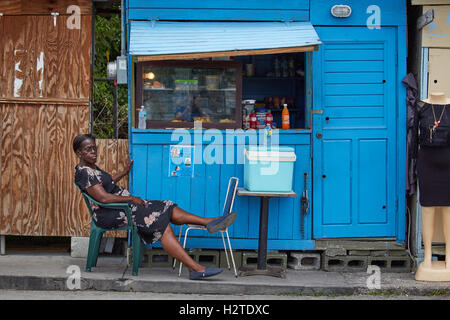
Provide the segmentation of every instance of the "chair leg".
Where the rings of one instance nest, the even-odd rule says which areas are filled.
[[[223,243],[224,247],[225,254],[227,262],[228,270],[232,269],[231,268],[229,261],[228,254],[224,238],[224,231],[220,231],[221,233]]]
[[[98,255],[98,254],[100,247],[104,232],[101,232],[96,245],[97,247],[96,253],[97,251],[97,253],[95,257],[94,264],[94,265],[92,266],[97,267]]]
[[[132,264],[132,273],[133,277],[138,275],[138,270],[140,266],[141,262],[141,250],[142,252],[141,240],[135,229],[133,232],[132,239],[133,243]]]
[[[102,238],[103,232],[99,230],[99,229],[95,227],[93,229],[91,226],[90,235],[88,253],[86,265],[86,272],[91,272],[91,267],[96,267],[98,258],[98,254],[101,240]]]
[[[185,249],[186,243],[188,232],[190,230],[189,226],[186,230],[184,237],[183,248],[184,249]],[[182,262],[180,260],[179,273],[178,275],[180,278],[181,274],[182,266]]]
[[[225,231],[227,236],[228,244],[230,250],[232,262],[234,270],[235,275],[236,279],[238,276],[236,268],[233,254],[231,245],[229,237],[228,230]]]
[[[180,225],[180,228],[178,241],[181,243],[181,237],[183,226],[184,225]],[[174,257],[173,261],[173,265],[172,266],[173,270],[174,270],[176,266],[176,261],[177,261]]]

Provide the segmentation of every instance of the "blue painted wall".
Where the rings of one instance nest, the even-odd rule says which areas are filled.
[[[264,0],[216,0],[212,1],[198,0],[128,0],[127,4],[129,19],[134,20],[188,20],[193,21],[197,20],[220,21],[309,21],[309,0],[280,0],[276,1]]]
[[[310,5],[310,21],[314,26],[318,25],[327,26],[331,25],[336,26],[340,25],[347,26],[370,26],[376,23],[382,26],[391,26],[406,25],[406,0],[311,0]],[[352,11],[351,15],[347,18],[337,18],[332,16],[331,9],[335,5],[347,5],[351,7]]]
[[[242,150],[244,141],[248,144],[248,140],[243,140],[243,134],[238,132],[226,135],[225,131],[213,130],[204,131],[194,137],[194,130],[186,131],[187,136],[181,137],[172,137],[172,130],[146,130],[132,129],[133,141],[131,147],[134,161],[132,174],[131,189],[132,193],[146,199],[169,199],[175,202],[183,209],[201,216],[212,217],[220,215],[222,210],[229,178],[234,175],[240,179],[239,186],[243,187],[243,164],[239,164],[238,152]],[[291,130],[280,135],[280,145],[294,147],[297,158],[294,168],[293,190],[298,194],[299,198],[275,198],[270,200],[269,207],[270,213],[269,218],[268,249],[283,249],[314,248],[311,240],[311,213],[307,214],[305,218],[305,233],[302,239],[300,229],[300,196],[304,188],[303,174],[308,173],[307,189],[311,195],[311,179],[310,136],[307,130],[299,131]],[[194,177],[169,177],[169,155],[170,145],[194,143],[196,141],[203,141],[201,145],[197,143],[196,148],[201,148],[203,154],[212,141],[222,154],[223,163],[205,164],[203,158],[201,164],[194,164]],[[234,209],[238,214],[238,218],[230,229],[230,235],[233,239],[233,248],[257,249],[259,218],[259,198],[237,196],[234,205]],[[210,235],[206,232],[193,231],[187,246],[199,246],[205,248],[223,248],[222,239],[217,235]],[[231,138],[234,142],[234,147],[229,151],[218,140],[224,141]],[[227,161],[228,151],[233,152],[232,161]],[[179,228],[175,226],[174,230],[178,232]]]
[[[353,208],[347,210],[361,210],[358,218],[361,225],[389,221],[389,226],[379,234],[371,233],[362,236],[392,236],[402,243],[405,239],[405,122],[406,112],[404,87],[400,81],[406,73],[406,5],[404,0],[324,0],[296,1],[284,0],[276,2],[264,0],[240,1],[230,0],[202,1],[198,0],[180,1],[170,0],[162,1],[128,0],[126,13],[129,20],[146,20],[275,21],[311,21],[314,26],[328,28],[323,34],[331,40],[339,38],[345,51],[352,40],[362,46],[371,39],[361,30],[361,37],[347,28],[356,27],[367,30],[379,24],[378,33],[389,33],[389,57],[373,49],[367,59],[375,61],[379,60],[377,54],[382,54],[386,62],[367,63],[367,67],[373,67],[375,73],[367,77],[359,78],[355,75],[337,73],[347,62],[348,68],[365,64],[363,48],[347,51],[346,63],[333,50],[326,52],[330,40],[321,45],[329,64],[326,71],[318,63],[311,73],[315,95],[324,90],[338,96],[346,90],[355,90],[352,94],[364,91],[377,92],[385,87],[377,82],[383,78],[381,74],[376,74],[376,67],[395,69],[389,79],[394,102],[363,110],[358,106],[352,109],[351,100],[345,104],[345,100],[329,113],[333,118],[326,123],[325,116],[315,115],[312,120],[313,136],[307,129],[300,132],[292,130],[281,133],[281,144],[296,148],[297,160],[294,170],[294,190],[300,195],[303,189],[303,173],[308,172],[308,188],[310,196],[319,196],[311,193],[311,140],[318,131],[328,126],[349,126],[347,140],[335,152],[344,152],[354,141],[358,141],[359,154],[357,159],[363,163],[377,162],[372,166],[360,166],[353,172],[347,171],[350,181],[356,178],[363,182],[357,188],[366,189],[365,194],[372,192],[377,201],[368,203],[363,199]],[[131,189],[137,195],[151,199],[172,199],[189,211],[206,216],[214,216],[220,211],[228,178],[233,175],[238,176],[242,187],[243,165],[216,164],[210,165],[197,165],[195,178],[168,178],[168,145],[178,143],[171,140],[171,130],[144,130],[130,129],[130,151],[135,162],[134,168],[148,168],[144,175],[133,172],[131,176]],[[305,223],[305,238],[300,237],[300,199],[271,199],[269,222],[269,249],[314,249],[312,215],[308,213]],[[259,203],[256,199],[237,198],[235,208],[239,215],[238,220],[232,228],[233,246],[237,248],[257,248],[259,216]],[[344,172],[350,165],[355,163],[354,154],[349,151],[347,161],[336,161],[334,149],[337,145],[325,143],[322,150],[313,147],[312,158],[321,160],[328,171]],[[193,233],[192,246],[216,248],[222,247],[221,239],[198,233]],[[342,19],[333,17],[329,11],[334,4],[348,4],[352,9],[352,16]],[[350,215],[335,215],[327,209],[328,215],[320,217],[328,226],[355,218]],[[308,108],[321,109],[320,98],[307,91]],[[369,135],[373,126],[388,126],[389,137]],[[389,216],[374,216],[368,212],[378,212],[385,200],[391,206]],[[343,198],[336,195],[322,206],[329,208],[349,195],[344,194]],[[311,66],[320,53],[316,52],[307,56],[307,66]],[[349,128],[362,118],[364,128]],[[327,230],[321,230],[316,237],[332,236]],[[350,228],[345,236],[361,236]],[[366,129],[368,136],[357,136],[360,129]],[[358,86],[346,86],[346,79],[354,82]],[[376,173],[387,173],[388,181]],[[395,109],[387,116],[386,107]],[[323,179],[317,170],[315,179]],[[317,80],[325,77],[325,84]],[[327,83],[337,84],[332,88]],[[130,107],[133,99],[130,95]],[[129,66],[132,71],[130,57]],[[316,185],[320,182],[314,179]]]

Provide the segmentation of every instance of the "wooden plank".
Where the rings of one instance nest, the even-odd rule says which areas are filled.
[[[91,90],[91,71],[90,67],[91,57],[91,32],[92,16],[83,16],[81,22],[81,28],[80,45],[81,49],[80,60],[80,67],[79,71],[80,77],[80,91],[79,98],[89,98]]]
[[[3,222],[3,199],[1,198],[2,186],[2,180],[4,179],[2,175],[3,161],[3,157],[2,152],[4,144],[3,137],[3,106],[4,105],[0,104],[0,233],[1,235],[1,231]]]
[[[91,9],[92,5],[90,0],[2,0],[2,8],[1,10],[4,15],[36,15],[49,14],[52,12],[56,12],[67,15],[67,8],[71,5],[75,5],[79,7],[81,14],[91,14]]]
[[[61,232],[65,231],[65,216],[67,215],[68,193],[67,191],[70,177],[65,170],[69,165],[69,156],[67,150],[67,144],[70,144],[68,133],[68,114],[69,108],[62,106],[56,106],[56,125],[55,154],[55,162],[56,172],[55,170],[54,193],[56,198],[55,203],[55,227],[57,230],[57,234],[61,234]]]
[[[129,157],[128,144],[128,140],[126,139],[119,139],[118,142],[118,149],[117,153],[118,159],[118,168],[119,172],[124,170],[125,167],[128,163]],[[129,179],[128,175],[124,177],[123,177],[120,183],[121,186],[127,189],[129,189]]]
[[[36,39],[36,46],[35,75],[35,85],[36,87],[35,98],[44,98],[46,91],[46,80],[45,74],[47,71],[47,67],[45,63],[47,58],[48,52],[46,52],[47,30],[50,17],[42,16],[36,16],[37,21],[36,30],[34,35]]]
[[[11,225],[11,232],[17,234],[22,234],[22,198],[23,160],[23,124],[22,109],[16,104],[12,106],[12,140],[11,151],[12,155],[11,172],[11,186],[12,216],[10,221]]]
[[[177,54],[163,55],[143,56],[139,56],[137,60],[140,62],[148,61],[167,60],[190,59],[195,58],[221,57],[230,56],[241,56],[254,55],[273,54],[290,53],[299,52],[316,51],[318,46],[303,46],[301,47],[278,48],[270,49],[247,50],[219,51],[211,52],[191,53]]]
[[[72,53],[70,49],[70,32],[71,30],[67,28],[65,19],[58,17],[56,25],[56,29],[58,30],[57,45],[58,45],[57,64],[58,80],[57,87],[56,96],[60,98],[72,98],[73,94],[71,91],[72,86],[70,78],[70,74],[73,70],[71,68]]]
[[[77,189],[72,184],[71,188],[72,192],[75,192],[76,196],[75,200],[76,220],[79,221],[78,227],[73,235],[85,236],[89,236],[89,232],[90,224],[91,219],[87,208],[85,203],[81,195]],[[77,134],[81,133],[85,133],[89,132],[89,106],[80,106],[78,109],[78,130]],[[74,172],[72,172],[71,176],[74,177]]]
[[[2,132],[2,147],[0,151],[2,155],[2,166],[0,167],[1,183],[1,190],[0,195],[2,206],[2,213],[0,223],[0,233],[4,235],[11,233],[11,226],[10,222],[12,215],[12,201],[11,190],[12,178],[11,173],[12,151],[12,139],[13,135],[12,126],[13,117],[12,112],[12,108],[8,105],[2,104],[4,105],[0,105],[2,113],[1,112]]]
[[[5,48],[2,48],[4,49],[0,51],[0,96],[1,98],[3,96],[3,92],[4,80],[3,82],[1,78],[2,74],[2,70],[4,67],[4,55]],[[2,43],[4,47],[4,42],[6,38],[6,37],[5,33],[8,32],[4,30],[4,23],[5,19],[1,19],[0,17],[0,39],[2,39]],[[1,204],[0,206],[1,208]]]
[[[25,57],[25,64],[23,67],[24,78],[23,81],[23,92],[22,97],[27,97],[32,98],[36,97],[36,92],[38,87],[36,83],[36,63],[37,57],[36,52],[37,32],[37,16],[30,16],[23,19],[21,16],[23,23],[23,28],[25,32],[25,41],[24,45]]]
[[[45,161],[46,129],[44,125],[46,120],[46,112],[47,105],[43,105],[33,108],[36,115],[36,119],[34,133],[34,148],[33,152],[34,156],[33,160],[35,164],[33,168],[33,172],[32,174],[35,185],[35,195],[34,216],[33,220],[36,224],[34,227],[34,235],[40,235],[44,234],[43,231],[44,219],[46,211],[45,203],[46,195],[45,190],[46,176],[46,172],[42,172],[45,168]]]
[[[59,75],[61,71],[58,68],[58,33],[59,29],[54,25],[53,17],[47,17],[45,25],[46,25],[46,32],[47,36],[44,48],[44,69],[44,78],[45,86],[44,97],[48,98],[51,97],[55,98],[57,97],[59,98],[57,89],[59,81]]]
[[[56,142],[57,134],[56,117],[57,107],[54,105],[47,105],[45,109],[45,116],[42,126],[45,131],[46,137],[44,144],[44,161],[43,172],[41,180],[43,181],[43,192],[45,196],[43,211],[44,215],[42,220],[43,228],[42,235],[58,235],[55,215],[55,202],[58,200],[55,192],[56,166]]]
[[[97,146],[101,145],[101,149],[99,148],[98,155],[99,159],[103,159],[102,161],[103,165],[100,168],[112,175],[112,176],[118,172],[118,156],[119,158],[118,149],[118,139],[98,139],[96,142]],[[126,232],[113,231],[109,231],[105,233],[105,237],[126,237]]]
[[[104,170],[113,176],[114,175],[118,173],[118,153],[117,155],[118,148],[118,143],[117,139],[110,139],[106,140],[106,146],[107,162],[105,167]]]
[[[0,98],[0,103],[6,103],[25,104],[29,105],[30,104],[35,104],[40,105],[44,104],[63,105],[75,105],[76,108],[80,105],[89,105],[89,100],[87,99],[73,99],[51,98]]]
[[[75,108],[71,107],[65,107],[67,114],[67,139],[64,144],[65,151],[67,155],[67,164],[64,169],[63,174],[68,177],[65,185],[63,186],[67,193],[67,201],[61,210],[66,218],[65,223],[64,233],[68,235],[75,235],[82,230],[82,224],[78,217],[79,213],[76,211],[78,210],[77,199],[79,192],[74,185],[74,170],[75,166],[78,162],[78,159],[75,155],[72,145],[73,140],[76,135],[79,134],[79,107]],[[62,199],[57,199],[60,204]]]
[[[22,234],[27,235],[33,235],[36,225],[34,218],[38,216],[35,213],[34,206],[36,202],[35,192],[36,190],[36,181],[33,180],[33,175],[35,163],[34,146],[35,141],[34,136],[36,128],[36,115],[35,108],[30,106],[24,106],[20,105],[18,106],[22,111],[21,115],[23,118],[23,147],[22,154],[23,152],[22,175],[22,213]]]
[[[13,33],[8,31],[14,28],[14,18],[12,17],[5,16],[0,19],[4,21],[4,33],[2,38],[3,48],[3,54],[4,54],[2,70],[2,76],[0,80],[3,84],[2,97],[13,97],[14,79],[14,48]]]
[[[70,29],[65,26],[64,31],[68,37],[67,41],[68,45],[67,49],[70,54],[66,57],[66,61],[68,69],[67,75],[62,74],[63,77],[67,77],[68,86],[68,90],[67,97],[71,98],[75,98],[80,96],[80,89],[81,85],[80,78],[80,73],[81,39],[81,29],[73,28],[75,29]],[[62,19],[64,24],[66,19]],[[80,24],[81,22],[81,16],[80,18]]]
[[[25,45],[25,35],[26,17],[17,17],[14,21],[12,33],[13,33],[14,49],[13,59],[14,67],[13,97],[23,97],[26,79],[26,73],[27,61],[26,57],[27,55]]]
[[[30,164],[30,183],[29,187],[30,207],[30,211],[28,215],[28,226],[27,233],[30,235],[40,235],[42,226],[42,213],[40,209],[40,198],[43,192],[40,188],[40,182],[42,178],[43,156],[43,147],[42,147],[44,139],[42,136],[42,131],[39,127],[41,116],[45,107],[36,108],[33,106],[27,106],[24,123],[24,130],[28,130],[24,137],[28,136],[27,140],[24,140],[24,150],[29,152]]]
[[[114,168],[115,173],[122,172],[128,159],[128,140],[124,139],[110,139],[108,144],[109,144],[108,150],[109,154],[109,158],[108,169],[110,174]],[[114,232],[110,232],[109,236],[114,237],[127,238],[127,231],[116,231]],[[117,184],[126,189],[128,189],[128,176],[124,176]]]

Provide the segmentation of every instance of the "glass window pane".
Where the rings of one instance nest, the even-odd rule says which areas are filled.
[[[147,112],[147,120],[170,122],[188,122],[197,121],[221,123],[235,122],[236,110],[236,68],[212,68],[177,66],[158,66],[144,66],[142,74],[143,87],[143,104]]]

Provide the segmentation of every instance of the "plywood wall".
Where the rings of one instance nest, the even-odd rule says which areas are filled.
[[[33,15],[48,14],[52,12],[57,12],[61,14],[66,14],[70,6],[75,5],[79,7],[81,14],[91,14],[91,0],[0,0],[0,6],[1,12],[6,15]]]
[[[0,181],[0,234],[15,235],[52,235],[59,236],[79,233],[86,220],[81,197],[77,197],[73,182],[73,169],[76,163],[76,158],[71,148],[71,141],[78,132],[86,132],[89,124],[89,109],[84,106],[45,104],[2,104],[0,126],[1,146],[0,165],[1,170]]]
[[[0,235],[62,236],[88,236],[90,217],[82,197],[73,185],[74,167],[77,161],[72,149],[72,141],[76,134],[89,132],[89,104],[91,85],[91,54],[92,4],[90,0],[1,0],[0,5],[0,41]],[[124,166],[128,152],[127,141],[110,140],[104,141],[99,140],[98,144],[100,148],[99,164],[112,174]],[[69,8],[72,4],[77,6],[79,15],[75,18]],[[58,12],[60,16],[53,17],[50,12]]]
[[[81,132],[88,132],[89,118],[89,109],[84,106],[68,105],[2,104],[0,112],[0,170],[0,234],[7,235],[52,236],[89,236],[90,218],[86,206],[79,192],[74,185],[74,168],[77,163],[77,159],[72,149],[73,138]],[[98,166],[113,174],[123,169],[128,157],[128,140],[98,140],[99,154]],[[126,187],[128,183],[126,176],[120,184]]]
[[[67,24],[68,16],[59,16],[55,18],[49,15],[41,16],[11,16],[0,16],[0,37],[2,44],[0,48],[0,101],[12,101],[32,99],[36,102],[67,102],[67,98],[71,102],[88,104],[90,92],[90,62],[91,40],[91,16],[80,16],[80,29],[68,29]]]

